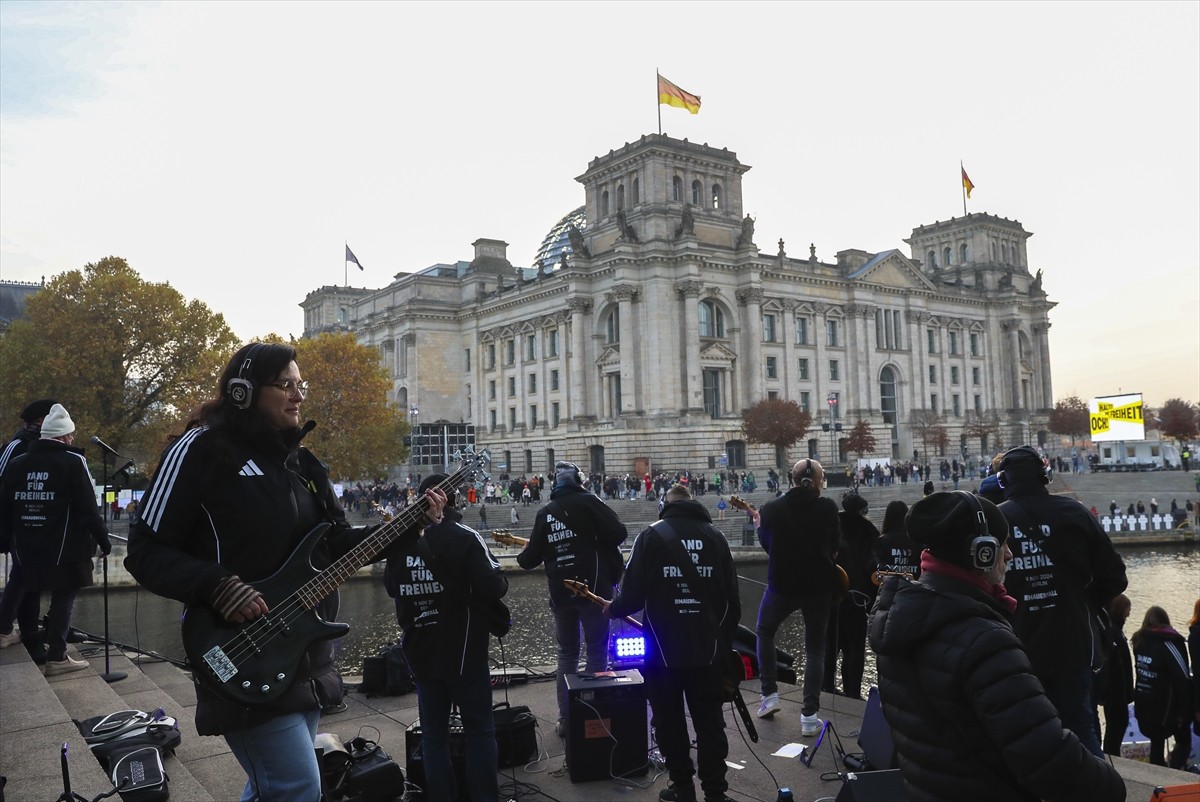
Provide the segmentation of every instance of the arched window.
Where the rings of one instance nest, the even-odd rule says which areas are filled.
[[[606,342],[610,344],[615,344],[620,342],[620,330],[619,307],[614,307],[610,312],[606,319],[605,327],[606,337]]]
[[[894,425],[897,421],[897,404],[895,375],[891,367],[884,367],[880,373],[880,403],[882,415],[885,424]]]
[[[609,212],[609,194],[607,190],[604,190],[601,195],[600,211],[601,217],[606,217]]]
[[[337,317],[338,323],[343,323],[343,324],[347,322],[347,311],[345,307],[338,307]]]
[[[632,183],[632,202],[635,206],[640,203],[640,196],[639,179],[635,177]]]
[[[702,197],[703,191],[702,186],[699,180],[693,180],[691,188],[691,204],[697,206],[701,206],[703,202]]]
[[[718,210],[722,208],[722,189],[720,184],[713,184],[712,189],[712,208]]]
[[[959,258],[960,262],[965,264],[968,260],[968,247],[966,243],[961,243],[959,250]]]
[[[699,333],[700,337],[725,338],[723,312],[718,304],[710,300],[704,300],[699,303]]]
[[[679,176],[674,176],[672,180],[672,201],[683,201],[683,196],[682,181]]]
[[[943,261],[944,265],[949,266],[952,262],[952,249],[949,247],[945,247],[943,253]]]
[[[625,189],[623,184],[618,186],[617,191],[617,209],[621,210],[625,209]]]
[[[937,268],[936,252],[930,249],[927,254],[927,259],[931,268]]]

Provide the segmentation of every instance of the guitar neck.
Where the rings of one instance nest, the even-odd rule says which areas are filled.
[[[298,589],[294,595],[309,609],[314,609],[318,603],[391,545],[402,535],[422,520],[429,509],[429,502],[423,493],[416,501],[397,514],[388,522],[380,526],[356,546]],[[475,467],[462,467],[433,488],[443,491],[448,495],[468,477]]]
[[[568,589],[574,594],[586,599],[603,608],[607,601],[593,592],[580,582],[572,582],[572,580],[565,580],[564,583]],[[623,620],[633,626],[640,631],[644,631],[644,626],[642,622],[629,616],[622,616]]]

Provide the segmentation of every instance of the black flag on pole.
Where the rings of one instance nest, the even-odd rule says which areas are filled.
[[[360,271],[365,269],[363,267],[348,245],[345,246],[345,259],[347,262],[351,262],[355,264],[359,267]]]

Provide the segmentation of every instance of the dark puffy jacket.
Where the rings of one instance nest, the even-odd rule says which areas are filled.
[[[614,585],[621,579],[622,562],[619,547],[628,537],[627,529],[613,510],[593,494],[576,485],[559,485],[552,490],[550,503],[537,510],[529,543],[517,557],[518,564],[527,571],[544,563],[549,586],[551,608],[566,604],[586,605],[592,603],[567,591],[562,580],[571,579],[583,582],[602,598],[611,598]]]
[[[1064,729],[1040,682],[1031,674],[1029,662],[998,601],[961,580],[927,571],[915,584],[897,575],[885,578],[869,624],[869,643],[876,654],[882,705],[895,742],[909,802],[1029,802],[1044,799],[1059,802],[1122,802],[1126,796],[1123,782],[1113,767],[1090,754],[1073,734]]]
[[[193,606],[209,606],[214,589],[224,577],[235,574],[248,583],[269,577],[281,568],[308,532],[325,521],[335,524],[313,549],[312,565],[321,570],[360,542],[368,530],[349,528],[323,464],[295,441],[283,442],[277,437],[254,442],[235,442],[219,431],[202,427],[187,432],[167,448],[141,504],[137,521],[131,528],[126,567],[139,583],[154,593]],[[279,714],[314,709],[340,696],[340,681],[333,669],[331,640],[318,640],[307,649],[291,688],[273,704],[245,708],[221,699],[197,683],[196,728],[200,735],[218,735],[263,723]],[[317,610],[325,620],[334,620],[339,603],[336,590],[319,603]]]
[[[1183,636],[1171,628],[1142,630],[1134,635],[1134,649],[1136,681],[1134,691],[1135,714],[1139,728],[1144,735],[1154,738],[1165,738],[1177,732],[1183,722],[1191,720],[1194,712],[1187,648]]]
[[[0,543],[5,551],[11,550],[29,588],[47,590],[84,587],[92,584],[92,558],[100,547],[106,554],[110,547],[108,533],[98,508],[92,479],[82,450],[53,439],[41,439],[33,442],[26,452],[7,464],[0,490]]]
[[[486,664],[488,657],[489,629],[480,608],[505,596],[508,585],[499,565],[478,533],[461,523],[461,513],[447,507],[442,523],[426,529],[423,537],[435,564],[431,566],[417,540],[408,541],[389,555],[385,573],[385,588],[395,600],[398,620],[404,632],[403,647],[414,676],[420,679],[446,679],[463,675],[465,667]]]
[[[729,643],[740,619],[741,607],[736,574],[727,540],[712,524],[707,510],[697,501],[687,499],[667,503],[660,516],[663,520],[645,529],[635,539],[626,572],[610,607],[610,616],[625,616],[644,609],[648,652],[647,659],[656,665],[674,668],[724,664]],[[690,558],[697,569],[703,588],[693,588],[679,565],[682,560]]]
[[[833,500],[819,496],[814,489],[795,487],[782,496],[767,503],[761,508],[758,534],[761,546],[769,554],[768,585],[771,590],[782,595],[793,597],[821,594],[831,594],[838,580],[834,565],[840,534],[839,511]]]
[[[1014,528],[1008,544],[1014,556],[1005,578],[1005,586],[1018,603],[1012,626],[1020,637],[1038,678],[1076,677],[1082,666],[1090,666],[1092,651],[1090,615],[1126,589],[1128,583],[1124,563],[1095,518],[1081,503],[1063,496],[1050,495],[1041,479],[1017,476],[1005,490],[1007,499],[999,508]]]

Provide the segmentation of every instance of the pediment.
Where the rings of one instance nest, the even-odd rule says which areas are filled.
[[[903,255],[899,250],[894,249],[876,255],[869,261],[849,275],[848,278],[857,281],[865,281],[896,289],[918,288],[925,289],[936,289],[929,280],[912,261]]]
[[[596,360],[597,367],[602,368],[619,367],[621,362],[620,351],[618,347],[608,346],[607,345]]]
[[[714,361],[730,362],[735,361],[737,354],[719,342],[715,342],[702,349],[700,356],[701,360]]]

